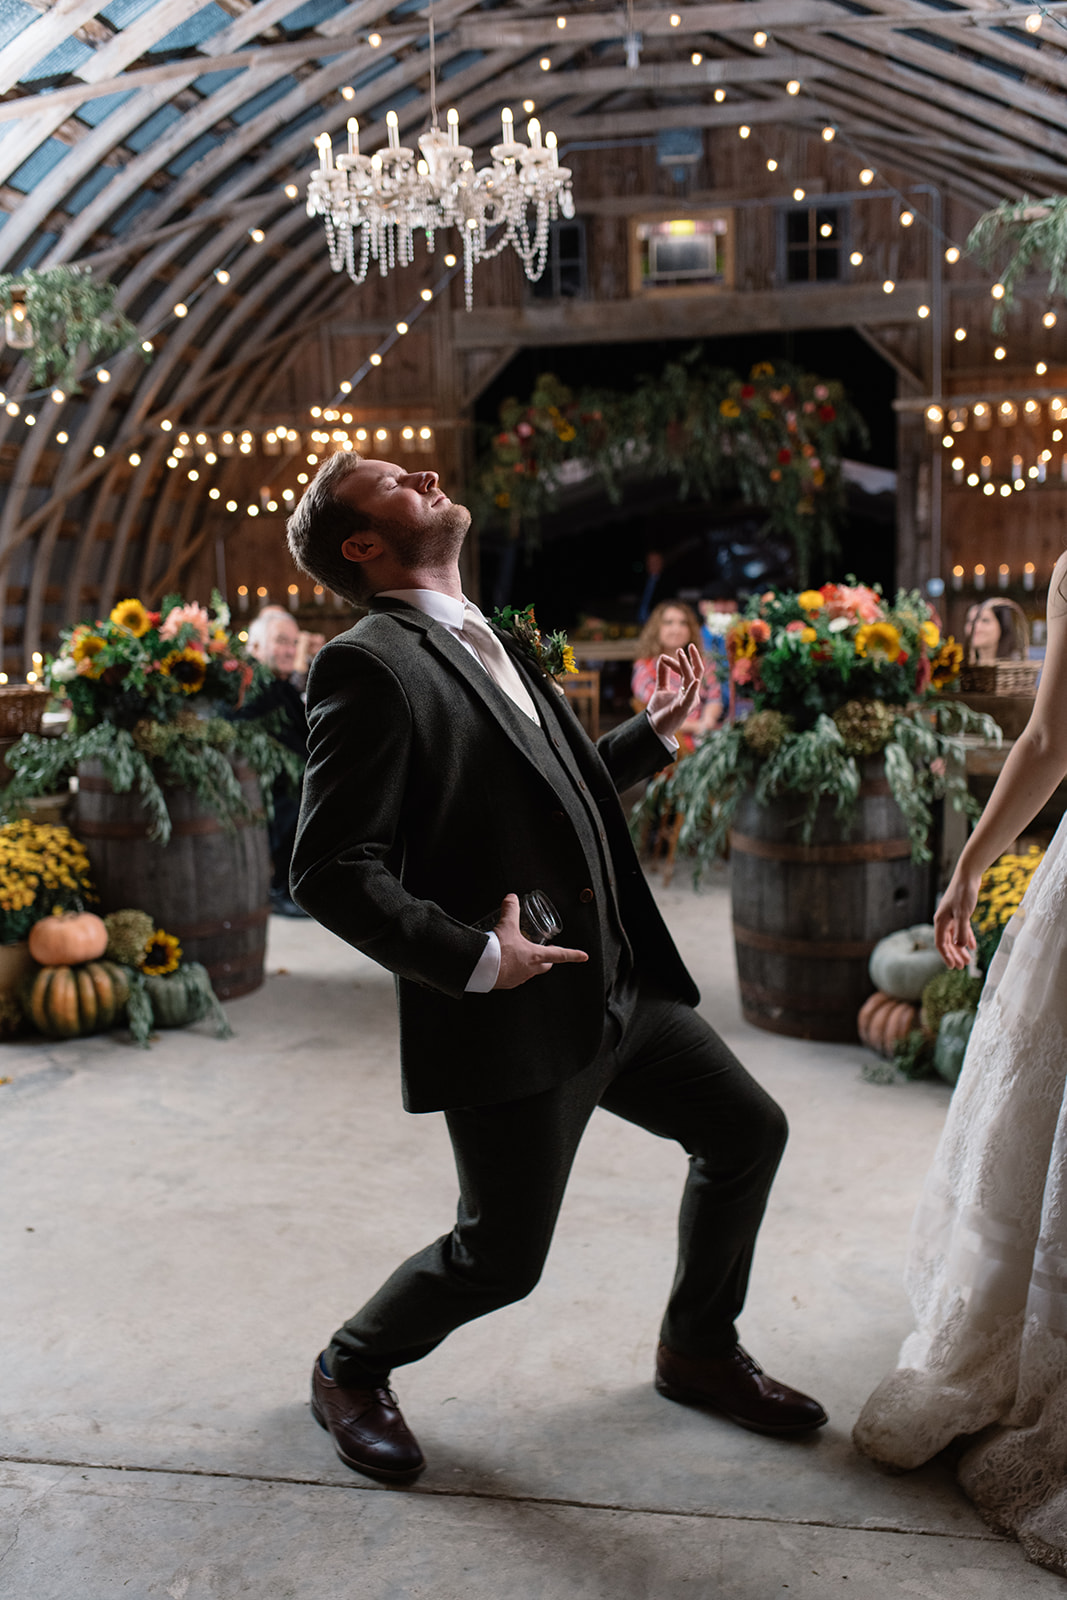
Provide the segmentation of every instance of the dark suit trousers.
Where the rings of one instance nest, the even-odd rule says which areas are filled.
[[[633,988],[607,1020],[601,1053],[581,1074],[550,1090],[520,1100],[446,1112],[461,1189],[454,1229],[402,1264],[368,1303],[336,1332],[326,1353],[327,1368],[342,1386],[356,1387],[426,1355],[459,1325],[528,1295],[540,1278],[578,1143],[597,1105],[685,1148],[689,1159],[679,1218],[679,1259],[660,1337],[680,1355],[727,1354],[736,1342],[734,1322],[745,1297],[754,1243],[787,1134],[784,1114],[697,1013],[682,1002]]]

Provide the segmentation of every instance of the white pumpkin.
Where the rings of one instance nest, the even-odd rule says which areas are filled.
[[[927,982],[946,968],[934,945],[934,930],[932,925],[919,925],[892,933],[878,942],[870,957],[869,972],[872,983],[882,992],[899,1000],[914,1002],[918,1001]]]

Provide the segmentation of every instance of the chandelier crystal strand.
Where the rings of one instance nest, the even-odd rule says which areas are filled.
[[[324,131],[314,142],[319,154],[320,166],[309,175],[307,215],[323,217],[331,269],[346,272],[356,284],[364,283],[372,259],[382,274],[414,263],[415,235],[421,233],[431,254],[438,230],[456,227],[462,234],[465,309],[473,310],[473,266],[499,254],[509,245],[516,251],[531,282],[541,277],[547,260],[551,222],[575,215],[570,170],[559,165],[555,135],[543,135],[536,117],[528,123],[529,146],[515,139],[512,111],[503,109],[501,142],[491,148],[492,165],[475,169],[472,148],[459,143],[459,113],[451,107],[446,116],[447,132],[438,125],[433,18],[430,14],[431,128],[417,138],[420,154],[400,144],[397,113],[386,114],[388,145],[370,157],[360,154],[358,120],[348,119],[348,150],[334,161],[331,136]]]

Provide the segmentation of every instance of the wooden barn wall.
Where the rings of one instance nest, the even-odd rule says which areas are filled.
[[[284,545],[285,488],[299,494],[298,474],[315,470],[305,459],[333,447],[310,444],[311,406],[326,406],[402,320],[411,325],[337,408],[358,428],[387,432],[372,448],[412,468],[433,464],[460,492],[474,455],[470,423],[472,402],[527,338],[522,325],[531,305],[548,325],[553,308],[532,300],[512,251],[475,270],[475,312],[465,313],[459,274],[448,283],[440,240],[436,256],[420,250],[416,266],[354,287],[329,278],[323,247],[306,270],[308,300],[333,288],[333,311],[306,324],[298,311],[257,368],[258,318],[251,315],[243,330],[245,369],[183,403],[180,378],[196,362],[196,343],[182,352],[168,439],[156,433],[139,447],[140,465],[129,465],[126,451],[109,452],[82,487],[75,478],[59,509],[25,538],[19,529],[63,484],[64,452],[57,444],[8,429],[0,448],[0,483],[23,486],[18,520],[0,548],[4,668],[19,673],[34,649],[53,649],[59,628],[135,592],[155,601],[170,587],[204,601],[220,579],[238,615],[240,586],[286,601],[293,582],[302,616],[333,618],[335,606],[291,570]],[[630,281],[630,218],[647,212],[684,215],[702,208],[735,207],[734,289],[689,294],[679,315],[698,324],[706,305],[748,308],[746,327],[832,326],[840,285],[785,288],[778,278],[780,213],[795,183],[804,186],[807,204],[829,195],[848,196],[848,247],[864,254],[846,281],[866,295],[863,331],[898,371],[901,403],[928,395],[932,378],[931,323],[916,318],[915,306],[930,299],[932,193],[917,191],[905,172],[881,167],[873,189],[899,191],[884,198],[867,197],[857,180],[864,158],[846,146],[786,127],[762,125],[742,140],[734,128],[706,131],[703,159],[680,184],[657,162],[654,144],[572,153],[577,212],[587,225],[589,315],[623,337],[654,336],[656,306],[672,293],[658,290],[635,308]],[[929,576],[936,504],[931,474],[942,475],[941,569],[1009,566],[1013,579],[1028,559],[1045,576],[1058,549],[1067,489],[1057,454],[1044,484],[1003,499],[954,485],[949,452],[928,433],[920,412],[900,411],[900,578],[910,582]],[[1010,359],[995,362],[988,274],[965,259],[945,271],[944,366],[947,391],[995,393],[1032,382],[1038,358],[1051,365],[1044,387],[1067,382],[1067,361],[1052,362],[1061,332],[1042,329],[1039,285],[1027,286],[1003,338]],[[246,428],[258,435],[252,453],[222,455],[208,468],[194,442],[176,470],[165,467],[167,440]],[[993,430],[997,474],[1051,432],[1043,404],[1041,429]],[[118,361],[108,400],[111,434],[118,432],[143,368]],[[962,245],[977,213],[971,207],[945,200],[936,255],[951,241]],[[299,430],[300,444],[268,455],[258,436],[275,425]],[[970,429],[959,447],[970,468],[980,437]],[[917,214],[910,228],[898,220],[905,204]],[[433,429],[429,449],[417,439],[421,426]],[[429,307],[419,299],[423,288],[436,290]],[[166,335],[157,340],[157,361],[166,353]],[[272,247],[280,265],[287,246]]]

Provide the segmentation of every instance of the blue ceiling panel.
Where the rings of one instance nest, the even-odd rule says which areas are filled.
[[[19,168],[11,174],[7,181],[11,187],[27,194],[54,169],[68,152],[68,146],[53,137],[43,142]]]
[[[46,233],[39,236],[23,257],[14,264],[12,270],[16,272],[34,267],[54,246],[59,236],[54,233]]]
[[[124,28],[163,0],[112,0],[102,11],[98,14],[118,29]]]
[[[213,150],[218,148],[221,141],[217,136],[207,133],[191,143],[167,165],[167,171],[174,177],[180,176],[203,157]]]
[[[86,207],[117,173],[115,168],[100,167],[81,183],[64,201],[64,208],[70,215],[76,215]]]
[[[457,53],[438,68],[438,76],[441,81],[445,81],[472,66],[484,57],[485,52],[480,50],[468,50]]]
[[[156,203],[157,197],[151,190],[140,190],[127,205],[117,212],[110,222],[108,230],[111,234],[116,236],[127,230],[136,217]]]
[[[181,113],[173,105],[169,104],[162,107],[149,118],[126,136],[124,142],[128,147],[138,153],[143,152],[170,127],[181,120]]]
[[[108,116],[131,98],[136,91],[130,90],[88,101],[78,108],[76,114],[80,120],[94,127],[99,125]]]
[[[383,120],[390,109],[397,110],[414,99],[420,98],[421,91],[414,86],[409,86],[393,93],[388,101],[372,109],[371,116],[374,121]]]
[[[68,37],[24,74],[19,81],[28,82],[60,77],[75,71],[94,54],[92,47],[72,37]]]
[[[191,87],[205,96],[210,96],[241,73],[243,69],[235,68],[205,74],[193,81]]]
[[[22,3],[22,0],[0,0],[0,47],[6,44],[34,22],[40,19],[41,13],[35,7]]]
[[[154,55],[198,46],[208,38],[230,24],[233,19],[222,7],[210,0],[208,4],[181,23],[153,45],[149,53]]]
[[[280,21],[280,26],[286,33],[296,33],[315,26],[344,9],[348,0],[306,0]]]
[[[291,76],[287,76],[278,80],[231,112],[232,119],[239,125],[247,123],[273,103],[297,87],[297,79]]]

